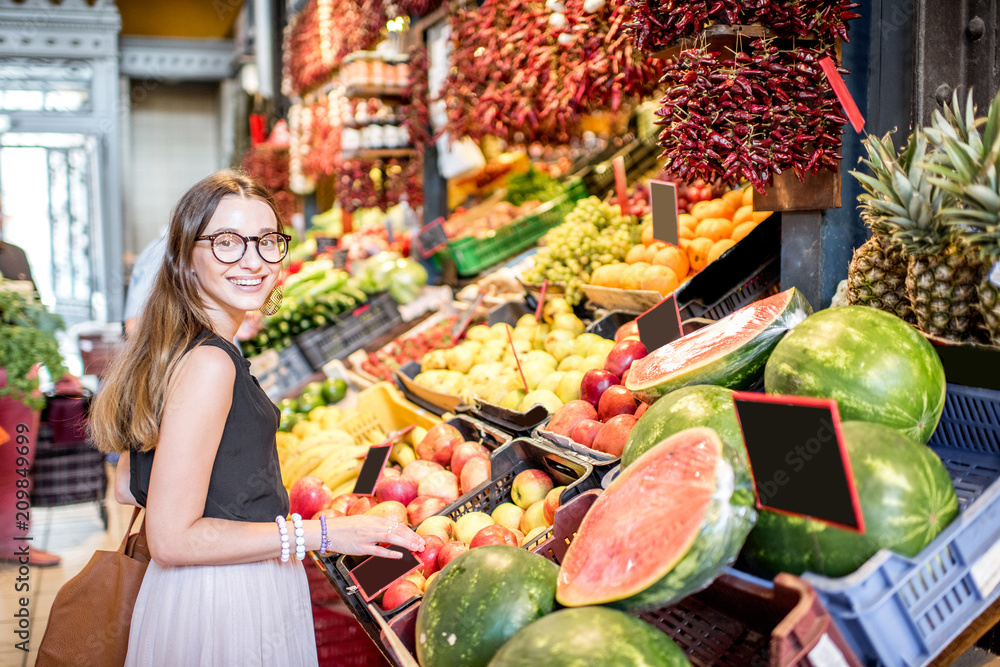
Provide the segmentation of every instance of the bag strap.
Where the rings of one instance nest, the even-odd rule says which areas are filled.
[[[125,553],[125,548],[133,526],[142,508],[138,506],[136,506],[120,547],[118,550],[121,553]],[[144,521],[139,531],[142,532],[144,529]]]

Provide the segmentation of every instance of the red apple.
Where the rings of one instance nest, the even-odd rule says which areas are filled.
[[[339,510],[345,513],[350,503],[358,497],[360,497],[352,493],[346,493],[338,496],[331,501],[328,509],[335,510]]]
[[[637,320],[633,320],[618,328],[614,336],[615,343],[619,343],[627,337],[630,336],[638,336],[638,327]]]
[[[574,428],[569,437],[575,442],[588,448],[592,448],[592,444],[598,432],[603,425],[599,421],[591,419],[579,422]]]
[[[382,606],[383,610],[388,611],[396,608],[412,598],[422,594],[421,588],[411,580],[402,579],[390,585],[383,594]]]
[[[622,414],[613,417],[603,425],[592,444],[592,448],[616,456],[621,456],[629,435],[637,420],[633,414]]]
[[[452,473],[460,477],[463,467],[468,460],[477,457],[484,457],[488,459],[490,456],[490,450],[480,443],[472,441],[467,441],[458,445],[453,451],[450,464]]]
[[[616,415],[623,414],[634,414],[637,408],[637,402],[630,391],[621,385],[613,385],[605,391],[600,400],[598,408],[598,417],[600,421],[605,422]]]
[[[578,422],[588,419],[597,419],[598,412],[589,402],[582,400],[571,400],[558,409],[550,420],[545,430],[561,435],[568,436]]]
[[[461,491],[464,495],[481,484],[490,480],[491,476],[491,463],[489,458],[481,458],[477,457],[467,461],[462,470],[461,481]]]
[[[439,570],[443,569],[450,562],[468,550],[468,546],[464,543],[459,541],[451,541],[444,545],[439,552],[438,557],[438,566]]]
[[[428,535],[423,537],[425,545],[423,551],[413,553],[423,562],[423,576],[429,577],[439,569],[437,559],[440,551],[446,542],[436,535]]]
[[[609,353],[606,359],[604,369],[620,378],[631,365],[634,360],[645,357],[647,353],[646,347],[641,341],[632,339],[625,339],[615,345]]]
[[[332,491],[323,482],[318,476],[305,476],[294,483],[289,492],[290,513],[297,513],[303,517],[311,517],[320,511],[329,507],[333,497]]]
[[[634,415],[637,419],[641,418],[645,413],[649,407],[649,404],[641,401]]]
[[[408,513],[405,505],[397,501],[386,501],[375,505],[365,512],[364,515],[380,516],[404,524],[408,521]]]
[[[451,540],[455,523],[450,517],[443,515],[434,515],[427,518],[417,526],[415,532],[421,536],[428,536],[432,535],[440,538],[443,543]]]
[[[389,466],[384,468],[382,474],[381,479],[392,478],[397,478],[401,476],[401,470],[400,470],[393,466]]]
[[[346,516],[346,510],[328,508],[324,510],[321,510],[310,518],[314,520],[319,520],[321,516],[325,516],[328,520],[331,519]]]
[[[531,469],[523,471],[516,475],[512,483],[511,495],[513,503],[526,510],[533,504],[544,499],[546,495],[554,486],[552,479],[543,471],[535,469]]]
[[[430,428],[421,442],[417,444],[416,449],[417,456],[423,460],[432,460],[443,467],[449,465],[454,448],[465,440],[460,431],[450,424],[442,423]]]
[[[449,504],[439,498],[428,496],[418,496],[406,506],[410,526],[417,526],[429,517],[434,515],[443,510]]]
[[[450,504],[459,498],[459,481],[456,475],[447,469],[433,472],[422,479],[418,485],[418,495],[423,496],[430,496],[439,498]]]
[[[381,502],[390,501],[389,500],[401,502],[404,506],[418,496],[418,486],[416,482],[411,479],[407,479],[398,474],[395,478],[388,478],[383,475],[378,484],[375,491],[376,498]]]
[[[375,504],[370,496],[361,496],[352,501],[346,511],[346,515],[351,516],[363,514],[369,510]]]
[[[545,521],[550,525],[554,522],[554,518],[555,512],[561,504],[561,496],[565,486],[554,487],[546,496],[543,505]]]
[[[618,376],[606,370],[597,369],[593,369],[588,371],[583,377],[581,383],[581,399],[591,404],[595,409],[598,407],[601,396],[608,387],[618,384],[620,384]]]
[[[418,483],[426,476],[430,473],[445,469],[442,465],[429,461],[420,460],[418,459],[407,464],[402,473],[402,477],[413,480]]]
[[[485,527],[478,531],[471,541],[469,547],[472,548],[489,545],[506,545],[518,547],[518,539],[511,530],[499,525],[492,525]]]

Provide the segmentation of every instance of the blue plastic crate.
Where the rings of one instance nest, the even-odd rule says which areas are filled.
[[[929,444],[941,458],[952,477],[962,511],[953,523],[915,558],[908,558],[883,549],[851,575],[835,579],[807,573],[802,577],[813,586],[864,664],[894,667],[914,667],[928,664],[1000,596],[1000,392],[948,384],[945,409],[941,421]]]

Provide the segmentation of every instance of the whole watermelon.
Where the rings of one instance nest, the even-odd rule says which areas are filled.
[[[945,377],[942,365],[932,346],[918,331],[897,317],[875,309],[861,306],[831,308],[814,314],[798,325],[778,343],[767,362],[765,372],[765,388],[768,393],[832,398],[837,401],[841,419],[880,423],[895,429],[921,443],[926,443],[937,426],[945,402]]]
[[[416,653],[422,667],[484,667],[493,656],[517,631],[554,610],[558,566],[543,557],[525,550],[505,545],[492,545],[472,549],[456,558],[441,570],[426,592],[418,611],[416,623]]]
[[[853,572],[881,548],[887,548],[908,557],[916,556],[958,515],[958,500],[947,470],[933,450],[885,426],[861,422],[844,422],[842,431],[857,488],[866,530],[864,535],[816,521],[767,511],[759,511],[757,524],[748,538],[741,555],[751,570],[770,576],[782,571],[797,575],[807,571],[838,578]]]
[[[561,610],[547,616],[518,631],[500,650],[489,663],[489,667],[579,667],[593,665],[605,667],[685,667],[691,664],[683,653],[666,634],[647,623],[623,612],[603,607],[585,607]]]

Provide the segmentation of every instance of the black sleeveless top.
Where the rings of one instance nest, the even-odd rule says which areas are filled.
[[[280,422],[280,412],[267,396],[249,370],[250,362],[241,356],[235,345],[206,330],[196,339],[191,348],[200,343],[220,348],[228,353],[236,368],[232,402],[212,470],[203,517],[252,522],[271,522],[278,515],[287,515],[289,508],[287,493],[282,484],[275,435]],[[151,470],[156,449],[146,452],[130,451],[130,489],[137,502],[145,507]]]

